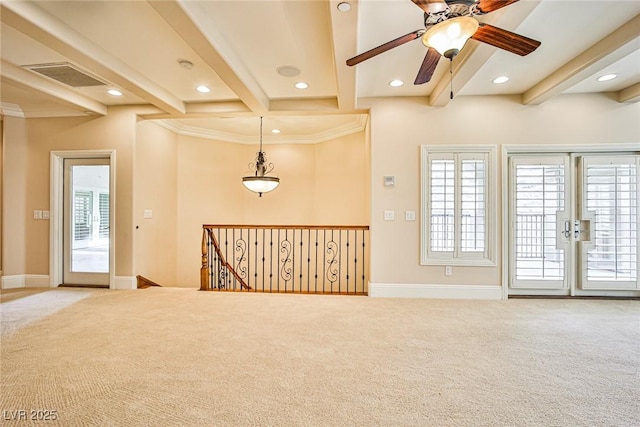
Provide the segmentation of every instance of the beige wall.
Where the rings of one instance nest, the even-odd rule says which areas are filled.
[[[177,240],[177,286],[199,286],[201,224],[295,225],[318,224],[368,224],[366,139],[363,131],[356,134],[313,145],[280,144],[264,146],[268,161],[275,165],[274,173],[280,177],[282,183],[276,190],[261,197],[245,189],[241,183],[241,177],[249,172],[248,163],[254,161],[258,149],[257,145],[244,145],[201,139],[188,136],[178,136],[177,174],[178,189]]]
[[[501,285],[501,256],[496,267],[453,267],[453,276],[445,276],[443,266],[421,266],[419,241],[420,189],[419,185],[420,167],[420,144],[496,144],[498,148],[498,188],[501,182],[500,159],[502,144],[536,144],[543,150],[545,145],[570,144],[598,144],[605,148],[609,143],[635,143],[640,150],[640,104],[620,104],[606,95],[563,95],[536,106],[522,106],[516,97],[460,97],[444,108],[427,107],[423,99],[369,99],[364,103],[371,108],[371,214],[372,240],[371,251],[371,283]],[[395,175],[397,185],[393,188],[383,188],[382,180],[384,175]],[[392,209],[396,211],[396,221],[383,221],[383,210]],[[403,219],[405,210],[416,210],[416,221],[408,222]],[[497,202],[498,214],[502,208],[499,196]],[[499,244],[501,237],[498,229],[495,238]],[[498,245],[498,256],[502,248]]]
[[[86,117],[26,119],[7,117],[5,125],[5,160],[4,179],[6,183],[4,196],[5,212],[3,216],[3,234],[5,275],[24,274],[47,275],[49,271],[49,221],[32,219],[34,209],[49,210],[50,196],[50,152],[56,150],[75,150],[116,149],[116,276],[133,276],[133,234],[132,213],[133,191],[133,148],[135,144],[135,112],[127,108],[110,108],[108,116],[97,118]]]
[[[30,274],[49,275],[49,221],[32,219],[33,209],[49,210],[49,165],[51,150],[71,150],[116,149],[116,276],[132,277],[139,274],[166,286],[199,287],[201,224],[210,223],[258,224],[368,224],[366,140],[363,132],[315,145],[280,144],[266,146],[267,158],[274,163],[282,182],[278,190],[260,197],[241,186],[241,176],[248,172],[248,163],[254,160],[258,147],[177,135],[151,122],[137,121],[134,108],[111,108],[107,117],[89,118],[7,119],[4,178],[10,184],[5,191],[4,229],[5,275]],[[153,219],[143,219],[144,209],[152,210]]]
[[[3,160],[4,152],[4,117],[0,115],[0,278],[2,275],[3,267],[3,258],[2,254],[3,252],[2,248],[3,244],[2,233],[2,219],[4,214],[3,209],[4,204],[3,201],[3,172],[4,164]]]
[[[26,237],[26,229],[27,225],[33,226],[35,223],[28,214],[30,207],[27,179],[28,161],[26,140],[27,136],[26,120],[12,117],[5,117],[3,121],[4,144],[3,191],[2,221],[3,231],[2,235],[3,275],[25,274],[27,267],[27,259],[35,255],[27,254],[28,249]],[[41,244],[48,245],[48,232]]]
[[[177,136],[172,132],[148,122],[142,121],[137,124],[134,170],[134,200],[133,204],[135,261],[135,274],[143,276],[164,286],[176,286],[177,227]],[[144,210],[151,210],[152,218],[144,218]]]
[[[444,108],[429,108],[422,99],[370,99],[371,117],[366,131],[314,145],[281,144],[264,146],[268,157],[283,182],[277,190],[260,198],[244,189],[239,180],[255,157],[257,146],[228,143],[175,134],[150,122],[137,121],[134,108],[111,108],[107,117],[94,118],[4,119],[2,249],[4,275],[48,274],[48,222],[32,220],[33,209],[49,209],[49,162],[51,150],[116,149],[116,201],[116,276],[133,276],[139,273],[165,285],[197,287],[199,278],[201,225],[205,223],[272,224],[371,224],[371,281],[377,283],[454,284],[500,284],[502,266],[477,268],[455,267],[453,276],[444,276],[444,268],[419,265],[419,221],[404,222],[404,210],[420,212],[419,151],[420,144],[497,144],[499,152],[503,144],[595,144],[636,143],[640,149],[640,104],[619,104],[605,95],[563,95],[537,106],[522,106],[515,97],[460,97]],[[395,175],[396,186],[390,189],[382,186],[383,175]],[[396,221],[382,221],[384,209],[396,210]],[[153,220],[142,219],[144,208],[153,210]],[[502,238],[497,230],[496,242]],[[498,213],[502,205],[498,197]]]

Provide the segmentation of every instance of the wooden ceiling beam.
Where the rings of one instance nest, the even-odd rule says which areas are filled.
[[[76,64],[111,83],[119,86],[123,89],[130,92],[169,113],[184,113],[185,108],[183,102],[159,86],[155,84],[124,62],[114,57],[103,49],[39,7],[33,2],[12,1],[2,3],[0,13],[2,22],[14,28],[68,58]]]
[[[640,14],[639,14],[592,46],[566,63],[523,94],[522,101],[524,105],[537,105],[559,94],[610,64],[637,50],[640,44]]]

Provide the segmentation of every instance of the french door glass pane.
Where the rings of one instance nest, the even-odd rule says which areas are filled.
[[[586,172],[586,203],[587,211],[592,212],[595,220],[591,227],[593,248],[587,251],[587,280],[637,281],[637,206],[638,194],[636,173],[636,164],[600,164],[588,166]]]
[[[516,279],[523,280],[562,280],[565,274],[564,255],[564,249],[557,249],[557,211],[564,211],[565,179],[563,165],[516,165],[515,176],[515,209],[516,213],[515,234],[515,247],[516,251],[515,271]]]

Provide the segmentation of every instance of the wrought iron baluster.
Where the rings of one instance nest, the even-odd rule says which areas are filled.
[[[299,267],[299,292],[303,292],[303,283],[302,285],[303,279],[303,247],[303,231],[304,230],[300,229],[300,241],[299,246],[300,246]]]
[[[309,228],[307,231],[307,292],[310,292],[310,275],[311,271],[310,269],[311,253],[310,255],[311,247],[311,231]]]
[[[254,276],[254,292],[256,292],[258,287],[258,230],[256,229],[253,231],[255,232],[254,251],[255,251],[254,256],[255,271]]]
[[[271,229],[270,232],[270,241],[269,272],[269,288],[270,292],[273,292],[273,229]]]
[[[322,271],[323,271],[322,291],[323,293],[325,292],[326,274],[326,269],[325,271],[324,266],[326,263],[326,251],[323,249],[323,265]],[[326,229],[324,229],[323,232],[324,236],[323,237],[323,248],[326,245]]]
[[[265,282],[264,277],[265,279],[265,240],[266,242],[265,235],[265,230],[263,227],[262,232],[262,284],[261,289],[264,293]]]
[[[365,239],[365,230],[362,230],[362,290],[364,293],[366,285],[365,280],[366,264],[365,266],[366,261],[365,254],[365,244],[366,246]]]
[[[357,240],[358,242],[358,237],[357,230],[353,230],[354,238],[354,275],[353,273],[354,281],[354,292],[356,293],[358,292],[357,281],[358,283],[357,276],[357,265],[358,261],[357,252],[358,245]]]

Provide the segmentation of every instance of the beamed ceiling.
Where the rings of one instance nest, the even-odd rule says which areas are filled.
[[[540,48],[524,57],[470,39],[452,63],[441,57],[429,83],[414,86],[413,82],[427,50],[418,38],[351,67],[344,62],[351,57],[425,26],[423,11],[410,0],[350,0],[348,12],[338,10],[339,1],[290,0],[232,1],[21,1],[3,0],[1,4],[1,113],[28,118],[105,114],[111,105],[139,105],[142,117],[164,120],[160,124],[181,133],[254,144],[260,116],[265,116],[266,143],[272,140],[311,143],[361,130],[365,124],[364,97],[416,97],[435,108],[455,108],[455,98],[477,95],[512,95],[524,105],[540,104],[562,94],[603,92],[620,104],[640,101],[640,1],[592,0],[521,0],[477,18],[481,21],[542,42]],[[99,84],[88,86],[73,73],[87,74]],[[598,82],[597,77],[610,73],[618,74],[612,81]],[[491,80],[505,74],[511,80],[498,86]],[[450,100],[450,64],[452,68],[454,100]],[[401,87],[391,87],[388,83],[396,78],[405,82]],[[108,95],[107,89],[118,89],[123,96]],[[205,94],[195,90],[201,84],[211,89]],[[307,89],[297,89],[293,84],[306,81]],[[56,64],[59,69],[52,70],[42,64]],[[282,133],[270,137],[273,127]]]

